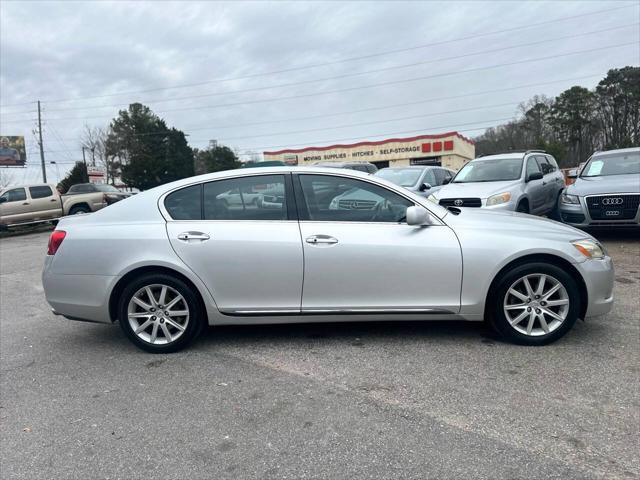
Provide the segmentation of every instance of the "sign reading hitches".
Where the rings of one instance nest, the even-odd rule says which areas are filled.
[[[26,163],[26,154],[24,136],[10,136],[0,135],[0,167],[24,167]]]

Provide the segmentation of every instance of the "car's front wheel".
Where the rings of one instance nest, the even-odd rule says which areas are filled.
[[[179,278],[164,274],[152,274],[144,275],[136,279],[124,288],[119,302],[119,322],[124,332],[135,345],[144,350],[154,353],[168,353],[177,351],[188,345],[200,332],[204,324],[203,313],[198,298],[192,288]]]
[[[508,339],[516,343],[527,345],[543,345],[553,342],[565,335],[575,323],[580,311],[580,294],[576,280],[563,270],[553,265],[544,263],[530,263],[515,267],[507,272],[498,281],[492,300],[491,322],[496,330]]]

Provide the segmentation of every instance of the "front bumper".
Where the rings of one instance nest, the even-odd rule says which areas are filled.
[[[611,310],[613,305],[614,267],[611,257],[606,256],[601,259],[590,259],[574,265],[578,270],[584,280],[587,291],[588,301],[585,318],[607,314]]]
[[[585,197],[578,197],[580,204],[571,204],[559,203],[559,211],[562,222],[578,228],[600,227],[613,228],[629,228],[640,227],[640,208],[633,219],[617,220],[595,220],[591,218],[586,203]]]

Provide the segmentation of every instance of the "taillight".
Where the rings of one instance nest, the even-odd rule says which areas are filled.
[[[55,254],[62,243],[66,235],[66,232],[61,230],[54,230],[51,234],[49,239],[47,255],[55,255]]]

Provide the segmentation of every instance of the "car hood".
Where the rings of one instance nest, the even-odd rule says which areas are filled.
[[[520,180],[514,180],[512,181],[482,182],[458,183],[451,183],[444,186],[437,192],[436,196],[438,199],[445,198],[464,198],[477,197],[485,199],[495,194],[498,194],[511,189],[520,183]]]
[[[583,238],[593,238],[592,236],[579,229],[570,226],[547,218],[521,213],[500,210],[480,209],[464,209],[459,215],[448,215],[446,221],[455,230],[459,228],[466,228],[479,229],[513,234],[520,236],[570,241]]]
[[[640,174],[630,174],[628,175],[618,175],[591,177],[581,177],[577,178],[575,183],[566,188],[566,193],[568,194],[581,196],[614,193],[640,193]]]

